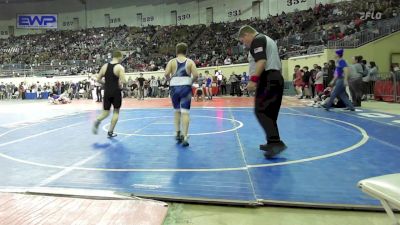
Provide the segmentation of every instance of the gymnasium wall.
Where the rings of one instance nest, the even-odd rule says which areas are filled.
[[[400,64],[400,52],[394,52],[391,57],[391,63],[395,63]]]
[[[325,52],[320,54],[307,55],[303,56],[293,57],[289,58],[286,70],[286,81],[293,80],[294,67],[299,64],[302,69],[304,66],[308,66],[309,70],[313,69],[313,65],[316,64],[322,66],[324,63],[329,61],[327,56],[326,49]]]
[[[374,61],[379,68],[380,72],[386,73],[390,71],[390,67],[392,56],[392,54],[400,53],[400,45],[398,44],[400,39],[400,32],[398,32],[370,43],[355,49],[345,49],[344,59],[351,65],[353,56],[361,55],[368,61]],[[287,60],[287,66],[285,67],[286,62],[283,60],[283,73],[285,77],[285,80],[292,80],[293,70],[296,64],[302,67],[307,66],[311,69],[313,66],[313,64],[317,64],[321,66],[326,62],[335,59],[335,49],[325,49],[323,53],[320,54],[292,57]]]
[[[289,68],[288,67],[288,62],[290,61],[286,60],[283,60],[281,61],[282,65],[282,74],[284,78],[285,81],[291,80],[291,76],[289,72],[290,72]]]
[[[305,10],[311,7],[314,7],[315,3],[315,1],[307,0],[284,0],[286,1],[278,0],[269,0],[263,2],[263,10],[266,14],[267,15],[272,15],[274,16],[283,12],[292,12],[296,10]],[[328,1],[317,1],[320,2],[330,2]]]
[[[149,2],[138,0],[127,1],[123,0],[86,0],[87,4],[86,7],[77,0],[57,0],[53,1],[45,1],[37,3],[32,2],[20,4],[10,3],[0,3],[0,31],[9,26],[16,26],[16,15],[23,13],[58,13],[59,29],[75,29],[74,18],[79,18],[79,28],[103,27],[106,25],[105,18],[105,14],[110,14],[110,27],[122,25],[135,26],[160,25],[170,25],[172,22],[171,15],[171,11],[177,11],[177,23],[182,25],[205,24],[207,20],[207,16],[206,9],[212,6],[214,22],[226,22],[238,19],[244,20],[254,17],[252,7],[253,1],[233,0],[156,0]],[[302,10],[312,7],[320,2],[327,3],[340,2],[340,0],[322,0],[318,1],[312,0],[266,0],[259,1],[260,7],[260,17],[265,19],[269,15],[275,15],[284,12],[292,12],[296,10]],[[15,35],[23,35],[29,33],[45,32],[41,30],[15,29]],[[142,19],[138,21],[137,14],[142,13]]]
[[[348,63],[352,63],[352,56],[362,55],[366,61],[372,61],[376,61],[375,62],[379,69],[379,71],[385,73],[390,71],[390,65],[391,57],[392,53],[400,53],[400,47],[399,43],[400,37],[400,31],[390,35],[355,49],[345,49],[344,57]],[[328,49],[327,52],[327,56],[330,59],[334,59],[335,54],[335,50]]]
[[[8,31],[8,27],[4,25],[2,25],[4,26],[0,25],[0,39],[5,38],[7,38],[9,36]]]

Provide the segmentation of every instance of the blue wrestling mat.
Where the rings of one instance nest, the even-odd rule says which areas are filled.
[[[265,137],[250,108],[196,108],[191,111],[190,146],[185,148],[177,144],[174,139],[173,113],[172,109],[126,109],[121,111],[120,119],[115,132],[119,134],[115,139],[105,138],[109,120],[100,125],[102,129],[97,136],[91,133],[91,124],[98,112],[90,111],[28,123],[7,125],[7,116],[2,114],[0,129],[0,164],[1,174],[0,185],[3,189],[40,187],[109,190],[138,196],[171,200],[235,204],[274,204],[331,207],[353,207],[357,208],[378,206],[379,202],[363,194],[356,186],[359,180],[374,176],[400,172],[400,116],[368,111],[346,112],[338,110],[329,113],[322,109],[300,108],[282,108],[279,120],[279,125],[282,138],[288,146],[287,150],[273,160],[266,160],[257,146],[265,142]]]

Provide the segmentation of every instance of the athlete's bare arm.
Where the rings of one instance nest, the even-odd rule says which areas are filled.
[[[127,80],[125,74],[125,70],[123,66],[119,64],[114,67],[114,74],[118,76],[119,77],[119,81],[122,85],[123,84],[127,83]]]
[[[191,73],[188,73],[192,75],[192,77],[193,82],[196,82],[198,78],[198,74],[199,74],[195,64],[194,61],[190,60],[190,67],[189,65],[190,70],[189,72]]]
[[[102,84],[104,84],[103,78],[105,75],[107,69],[107,65],[109,64],[104,64],[100,70],[98,75],[97,78],[97,82],[98,82]]]
[[[172,72],[172,60],[170,60],[167,65],[165,69],[165,74],[164,74],[167,79],[169,80],[171,76]]]

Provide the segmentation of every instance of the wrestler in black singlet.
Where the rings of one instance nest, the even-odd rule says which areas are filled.
[[[121,90],[119,82],[119,77],[114,74],[114,67],[119,64],[113,64],[109,63],[107,66],[107,69],[105,73],[105,77],[104,96],[104,102],[103,104],[104,110],[110,110],[111,106],[112,104],[114,108],[114,109],[118,109],[121,107],[122,99]]]

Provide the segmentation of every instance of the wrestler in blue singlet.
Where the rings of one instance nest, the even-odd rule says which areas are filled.
[[[183,62],[178,62],[180,61],[176,60],[177,64],[177,69],[175,73],[172,77],[170,84],[171,91],[170,93],[174,109],[183,111],[187,110],[186,111],[190,110],[192,94],[192,80],[191,76],[187,73],[186,66],[187,59]]]

